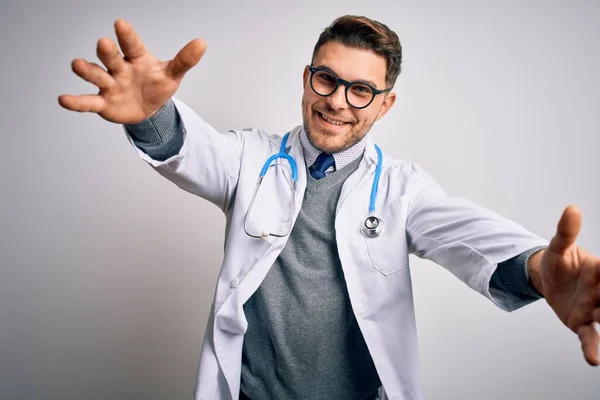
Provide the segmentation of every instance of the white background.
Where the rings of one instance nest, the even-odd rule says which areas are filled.
[[[404,69],[395,88],[399,98],[393,110],[373,128],[375,141],[395,157],[414,160],[439,179],[448,194],[465,197],[518,222],[549,239],[565,206],[572,203],[582,208],[584,219],[579,245],[600,255],[599,159],[600,59],[598,55],[600,4],[596,1],[500,1],[356,2],[339,0],[289,3],[232,1],[212,2],[89,1],[35,2],[0,2],[0,240],[0,396],[4,399],[191,399],[201,341],[222,256],[224,219],[216,207],[179,189],[159,176],[135,156],[120,126],[110,124],[95,115],[70,113],[60,108],[56,99],[61,93],[88,93],[94,89],[70,72],[70,60],[80,56],[94,61],[97,38],[114,35],[113,21],[122,16],[134,25],[150,50],[162,58],[170,58],[186,43],[197,36],[207,39],[209,47],[204,59],[186,78],[177,96],[220,130],[253,126],[280,135],[301,122],[302,70],[322,29],[341,14],[363,14],[383,22],[399,33],[404,49]],[[425,399],[599,399],[600,371],[585,364],[576,335],[563,326],[543,300],[510,314],[502,311],[432,263],[414,259],[412,265]]]

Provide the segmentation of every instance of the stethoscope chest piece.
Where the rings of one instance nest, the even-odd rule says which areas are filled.
[[[361,232],[365,237],[370,238],[378,237],[385,229],[385,224],[384,220],[373,215],[369,215],[365,220],[361,228]]]

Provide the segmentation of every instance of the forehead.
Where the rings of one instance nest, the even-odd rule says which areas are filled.
[[[317,67],[327,67],[337,74],[339,77],[350,81],[361,80],[371,81],[377,84],[378,88],[383,88],[385,84],[387,62],[385,58],[376,53],[372,50],[360,49],[347,46],[336,41],[330,41],[323,45],[316,54],[312,64]]]

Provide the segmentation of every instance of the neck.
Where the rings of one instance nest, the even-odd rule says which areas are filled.
[[[364,152],[368,139],[367,134],[358,142],[349,148],[340,152],[334,153],[332,154],[335,161],[336,171],[351,163],[361,156]],[[312,145],[309,140],[306,132],[303,128],[300,134],[300,140],[303,148],[306,165],[309,166],[313,164],[321,151]]]

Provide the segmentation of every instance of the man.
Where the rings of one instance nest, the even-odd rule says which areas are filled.
[[[198,63],[207,48],[204,40],[192,40],[171,61],[162,62],[150,54],[129,24],[118,19],[114,25],[124,58],[110,39],[98,41],[98,56],[107,69],[80,59],[73,62],[73,72],[101,89],[97,95],[59,96],[60,105],[70,110],[96,113],[109,121],[123,125],[139,156],[180,187],[218,205],[227,217],[225,254],[199,364],[196,399],[375,399],[382,393],[393,399],[421,399],[415,323],[408,260],[410,252],[438,263],[508,312],[543,297],[569,329],[578,334],[587,363],[598,366],[598,336],[593,321],[600,322],[600,260],[575,245],[582,218],[575,206],[565,209],[550,244],[514,223],[465,200],[447,197],[434,179],[415,163],[393,160],[374,145],[368,133],[372,125],[389,111],[397,98],[392,89],[400,70],[402,51],[397,35],[383,24],[364,17],[343,16],[323,31],[313,51],[312,62],[303,72],[302,124],[283,138],[255,130],[218,133],[184,104],[173,97],[185,73]],[[268,171],[259,187],[255,183],[260,170]]]

